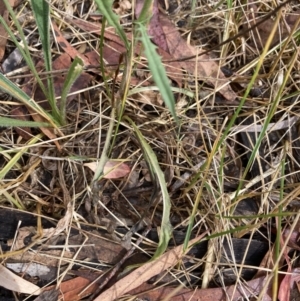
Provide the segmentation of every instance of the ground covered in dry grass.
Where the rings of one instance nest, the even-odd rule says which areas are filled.
[[[0,239],[1,245],[0,300],[58,300],[298,300],[299,258],[300,155],[299,124],[300,99],[299,44],[300,7],[298,1],[279,2],[233,1],[154,1],[148,9],[150,18],[145,25],[168,77],[166,82],[160,78],[148,50],[135,22],[141,13],[144,3],[119,0],[110,4],[125,35],[104,18],[106,14],[97,7],[97,1],[50,1],[50,41],[52,72],[46,72],[40,36],[30,2],[18,1],[10,3],[26,38],[30,55],[43,84],[47,87],[47,76],[51,74],[57,106],[67,113],[58,123],[47,96],[13,42],[12,33],[19,43],[22,38],[3,1],[0,49],[2,76],[17,86],[31,98],[33,105],[24,105],[20,96],[1,79],[0,115],[15,120],[16,125],[1,123],[0,134]],[[79,57],[82,65],[78,77],[70,87],[64,108],[65,83],[73,64]],[[22,121],[48,122],[45,126],[15,126]],[[158,88],[161,82],[172,91],[173,102]],[[11,35],[3,23],[11,29]]]

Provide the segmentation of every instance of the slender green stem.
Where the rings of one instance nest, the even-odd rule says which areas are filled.
[[[91,187],[94,187],[95,182],[99,181],[99,180],[103,175],[104,167],[106,163],[108,160],[108,153],[111,139],[114,126],[115,122],[115,115],[116,109],[113,107],[112,106],[110,117],[109,125],[106,136],[105,142],[99,162],[93,178],[92,181]]]

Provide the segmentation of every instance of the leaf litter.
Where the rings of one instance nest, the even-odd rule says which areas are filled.
[[[3,270],[15,269],[15,281],[27,277],[27,284],[34,281],[29,274],[30,262],[57,269],[57,274],[49,273],[49,278],[35,273],[40,280],[33,285],[35,293],[47,294],[49,290],[65,300],[83,300],[101,290],[99,298],[130,300],[130,295],[151,300],[225,300],[226,296],[232,300],[248,299],[255,295],[260,300],[271,300],[270,285],[276,286],[279,300],[288,300],[286,292],[298,282],[298,260],[290,261],[297,254],[299,229],[294,225],[299,204],[299,142],[298,125],[299,89],[298,65],[289,60],[299,44],[299,5],[294,0],[285,5],[278,30],[270,43],[273,48],[264,59],[263,69],[259,74],[240,114],[220,149],[215,153],[208,173],[204,176],[203,170],[215,142],[221,135],[228,121],[233,115],[254,72],[254,67],[275,23],[271,18],[221,48],[215,47],[225,39],[253,26],[275,7],[273,2],[263,3],[248,2],[246,6],[226,7],[224,3],[215,8],[211,0],[191,11],[189,5],[176,7],[178,1],[153,1],[148,31],[164,64],[176,102],[176,113],[181,123],[180,132],[174,125],[170,113],[163,105],[148,68],[141,44],[134,43],[131,75],[126,79],[129,90],[123,114],[131,118],[156,157],[166,182],[160,177],[159,182],[166,186],[171,206],[170,222],[173,228],[171,239],[164,254],[149,262],[159,243],[164,208],[160,193],[153,195],[155,180],[149,176],[152,168],[145,163],[144,148],[134,134],[138,131],[124,119],[117,120],[104,176],[97,184],[97,198],[91,196],[90,184],[108,132],[112,100],[121,102],[118,93],[124,77],[122,56],[127,50],[123,40],[113,29],[106,25],[93,4],[84,6],[68,5],[66,14],[62,4],[52,3],[53,72],[55,95],[59,104],[66,72],[75,58],[81,57],[85,69],[73,85],[67,100],[67,124],[58,129],[46,128],[1,128],[1,166],[6,171],[1,183],[2,212],[8,216],[11,203],[27,209],[19,218],[33,228],[12,227],[17,236],[12,248],[10,242],[14,234],[4,238],[2,258],[12,259],[17,263],[26,262],[26,270],[2,263]],[[17,63],[7,76],[41,106],[48,110],[45,97],[28,71]],[[26,31],[36,66],[46,80],[43,60],[37,55],[40,45],[33,20],[24,18],[22,11],[30,14],[30,8],[24,4],[15,7],[19,20]],[[28,120],[45,121],[44,117],[23,106],[15,99],[5,100],[2,94],[0,115]],[[120,0],[112,3],[128,40],[132,42],[132,3]],[[189,251],[182,248],[193,204],[201,185],[201,180],[205,182],[192,236],[197,243]],[[265,125],[270,106],[283,82],[279,75],[290,67],[291,75],[284,83],[279,105],[270,123]],[[124,247],[124,238],[134,224],[140,227],[126,244],[130,246],[140,240],[139,248],[121,266],[117,265],[128,251]],[[0,43],[2,64],[15,65],[8,56],[14,49],[3,28]],[[242,175],[264,125],[268,129],[249,172]],[[6,289],[28,295],[34,292],[28,288],[19,290],[9,283]],[[277,265],[262,266],[264,256],[276,258]],[[27,140],[41,131],[45,134],[28,147]],[[288,247],[274,237],[279,230],[287,241]],[[0,229],[7,229],[12,222],[3,218]],[[59,284],[61,297],[50,283],[56,280]],[[209,252],[213,253],[213,264],[205,265]],[[208,288],[204,288],[201,277],[208,274]],[[152,227],[148,235],[140,234],[146,225]],[[141,9],[142,1],[137,1],[135,15]],[[279,244],[282,254],[271,250]],[[166,259],[180,249],[171,262]],[[99,38],[105,42],[99,52]],[[284,228],[278,227],[278,216]],[[108,278],[114,266],[114,277]],[[254,261],[251,254],[256,254],[258,258]],[[267,271],[277,276],[269,277]],[[53,163],[57,168],[48,168]],[[48,288],[39,289],[46,284]]]

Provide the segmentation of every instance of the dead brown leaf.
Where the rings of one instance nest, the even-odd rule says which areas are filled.
[[[170,53],[166,42],[166,38],[161,25],[159,21],[159,13],[158,4],[157,0],[153,0],[152,11],[152,16],[149,23],[148,28],[148,33],[151,38],[156,45],[161,49],[162,49],[167,52]],[[136,5],[135,10],[136,18],[138,18],[141,12],[144,5],[144,1],[142,0],[138,0],[137,2],[136,0]]]
[[[105,30],[104,35],[105,39],[107,40],[104,46],[102,51],[103,55],[103,59],[107,65],[113,69],[117,69],[119,62],[120,55],[126,51],[124,44],[120,38],[116,35],[108,30]],[[92,33],[99,35],[101,34],[101,23],[93,23],[86,21],[78,19],[67,19],[72,23],[81,29],[87,32]],[[182,74],[181,65],[177,62],[172,62],[172,64],[165,64],[165,66],[168,76],[177,83],[180,88],[182,85]],[[163,48],[158,48],[158,53],[164,58],[162,59],[169,61],[175,58],[167,52]],[[94,51],[93,54],[85,55],[88,57],[92,55],[93,57],[93,62],[89,59],[94,66],[96,61],[100,61],[96,59],[97,54]],[[137,46],[135,50],[136,56],[141,54],[140,47]],[[131,39],[131,36],[128,36],[128,39]],[[135,84],[133,81],[132,83],[134,86]]]
[[[0,61],[2,61],[3,57],[4,57],[6,44],[8,36],[8,34],[6,30],[5,29],[1,23],[0,26]],[[0,8],[1,14],[6,23],[8,22],[8,13],[4,4],[2,0],[0,3]]]
[[[198,79],[206,82],[214,86],[216,91],[220,92],[228,101],[234,101],[237,97],[236,93],[232,90],[229,84],[228,80],[220,69],[220,67],[209,55],[205,54],[197,56],[198,50],[194,47],[190,45],[183,39],[173,23],[164,15],[160,14],[160,22],[164,32],[170,53],[176,59],[178,59],[180,65],[183,69],[189,73],[194,75]],[[193,56],[196,58],[192,60],[182,61],[179,61],[185,57],[191,57]]]
[[[130,172],[130,168],[127,164],[116,161],[110,160],[105,164],[104,168],[104,172],[103,170],[104,176],[102,176],[106,179],[117,179],[125,176],[129,174]],[[88,163],[85,163],[84,166],[86,166],[90,168],[91,170],[95,172],[97,168],[98,164],[97,162],[92,162]]]
[[[289,229],[288,227],[283,230],[282,235],[282,239],[285,240],[288,238],[289,239],[288,244],[289,247],[291,248],[299,251],[300,249],[299,241],[300,235],[299,228],[300,230],[300,223],[298,223],[296,228],[293,230]],[[293,231],[292,232],[292,233],[289,232]]]
[[[95,283],[91,284],[91,281],[85,278],[81,277],[76,277],[76,278],[66,281],[62,282],[60,286],[60,291],[61,295],[60,295],[58,300],[71,301],[78,301],[89,295],[94,292],[98,285],[99,284]],[[52,286],[48,287],[43,291],[47,291],[52,290],[56,288],[56,284]]]
[[[290,287],[292,279],[292,276],[289,274],[285,275],[284,276],[284,277],[280,283],[278,293],[278,300],[281,301],[289,301],[290,299]]]
[[[66,105],[69,105],[72,100],[76,98],[76,93],[74,93],[87,87],[90,82],[93,76],[85,72],[83,72],[74,83],[72,86],[70,91],[71,95],[67,97],[68,104]],[[71,62],[70,58],[69,53],[64,53],[54,60],[53,65],[52,63],[53,70],[60,70],[69,69]],[[54,77],[54,83],[55,95],[56,97],[60,97],[62,93],[63,85],[65,80],[65,76],[61,75],[58,74],[58,75]],[[37,96],[37,91],[35,94],[35,99],[38,98],[38,100],[42,100],[43,95]]]
[[[61,33],[55,22],[52,21],[53,30],[58,43],[63,50],[72,58],[75,59],[76,57],[80,57],[82,60],[85,66],[91,65],[90,64],[90,63],[86,57],[80,53],[73,47],[68,42]]]
[[[279,265],[282,266],[285,264],[287,265],[287,270],[288,274],[284,275],[284,276],[279,286],[278,293],[278,300],[283,301],[289,301],[290,299],[290,286],[292,287],[293,286],[292,277],[292,265],[291,260],[288,254],[290,250],[289,246],[284,247],[285,243],[285,239],[282,235],[280,241],[281,249],[283,249],[283,255],[280,261],[279,260]],[[279,231],[278,228],[277,231]]]
[[[250,39],[248,43],[251,47],[257,47],[258,49],[262,49],[266,43],[274,26],[275,22],[272,18],[266,19],[266,21],[259,25],[255,29],[251,31]],[[286,14],[275,34],[272,41],[271,46],[278,44],[281,40],[285,39],[290,33],[290,31],[298,21],[300,16],[300,9],[291,13]],[[249,1],[248,10],[246,11],[250,12],[246,15],[247,22],[246,20],[244,27],[245,28],[253,27],[259,19],[258,18],[259,10],[257,5],[253,1]],[[298,26],[299,29],[299,23]]]
[[[39,87],[35,90],[32,84],[30,83],[23,87],[23,91],[37,102],[38,102],[43,109],[48,110],[50,109],[50,105],[45,99],[45,95]],[[73,93],[67,98],[69,106],[71,100],[73,100],[76,96],[75,92],[80,90],[86,87],[89,83],[92,77],[91,75],[86,73],[82,73],[74,83],[71,88],[70,93]],[[52,68],[53,66],[53,70],[65,70],[69,68],[71,64],[70,53],[63,53],[53,61]],[[65,78],[62,74],[58,74],[53,78],[54,84],[54,92],[56,97],[61,96],[63,86]],[[61,146],[57,140],[57,136],[52,128],[40,128],[41,130],[48,138],[53,140],[56,145],[58,150],[61,151]],[[41,122],[45,122],[44,118],[36,113],[28,107],[28,109],[34,121]],[[37,68],[41,68],[43,64],[43,61],[39,61],[37,64]],[[56,129],[60,136],[64,136],[59,130],[60,129]],[[43,82],[46,84],[46,81]]]

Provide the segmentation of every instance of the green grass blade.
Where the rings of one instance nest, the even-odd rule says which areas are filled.
[[[277,228],[276,238],[274,246],[274,257],[275,261],[279,263],[280,259],[280,251],[282,240],[282,228],[283,218],[282,220],[283,207],[281,204],[278,209]],[[281,167],[281,171],[280,190],[280,201],[284,200],[285,180],[286,156],[286,149],[284,152],[284,156],[280,163]],[[278,264],[274,266],[274,272],[273,285],[274,289],[273,294],[273,300],[277,300],[277,296],[279,279],[279,264]]]
[[[23,30],[20,24],[17,19],[15,14],[7,0],[3,0],[3,1],[6,6],[7,10],[8,10],[13,21],[17,29],[22,42],[23,46],[21,44],[16,38],[14,34],[0,14],[0,22],[3,26],[14,43],[20,52],[26,63],[30,69],[37,81],[43,92],[46,96],[48,99],[48,94],[47,90],[45,86],[41,80],[39,75],[35,67],[35,65],[31,57],[30,52],[28,48],[26,38],[23,33]]]
[[[80,75],[83,69],[84,64],[80,58],[76,57],[73,61],[71,67],[70,67],[64,83],[61,96],[60,113],[62,117],[62,121],[64,125],[66,122],[66,113],[67,97],[70,90],[72,86],[76,80]]]
[[[4,190],[2,192],[3,196],[7,199],[6,200],[12,204],[17,208],[21,210],[25,210],[26,209],[22,203],[20,203],[10,195],[11,194]]]
[[[0,74],[0,90],[2,90],[19,100],[24,104],[46,119],[52,126],[56,127],[52,120],[52,118],[36,103],[23,91],[9,80],[1,73]]]
[[[149,68],[153,77],[154,81],[158,87],[165,103],[172,115],[178,125],[179,125],[179,121],[176,114],[175,105],[175,101],[166,72],[161,60],[160,56],[157,54],[155,45],[151,42],[146,30],[145,26],[140,23],[136,23],[138,29],[141,34],[141,40],[143,44],[145,54],[148,60]]]
[[[50,15],[49,4],[44,0],[31,0],[31,4],[35,19],[37,25],[44,54],[45,66],[47,71],[51,71],[52,69],[52,64],[50,45],[50,32],[49,19]]]
[[[141,23],[145,25],[149,22],[152,15],[153,0],[147,0],[149,1],[144,1],[144,4],[139,16],[137,20],[137,23]]]
[[[4,117],[0,117],[0,126],[5,127],[49,127],[51,126],[49,123],[41,122],[28,121],[20,120],[12,118]]]
[[[27,152],[29,146],[36,143],[37,142],[41,139],[43,135],[41,134],[39,134],[31,139],[27,144],[27,146],[25,146],[17,153],[11,159],[0,171],[0,180],[2,180],[6,175],[13,167],[19,160],[24,153]],[[1,151],[0,153],[1,155]]]
[[[41,41],[44,55],[44,61],[46,69],[48,73],[47,79],[48,87],[48,100],[51,106],[53,115],[55,119],[61,121],[61,117],[59,111],[57,107],[56,102],[54,91],[53,81],[52,77],[50,73],[52,70],[51,44],[50,41],[50,14],[49,3],[44,0],[31,0],[31,4]]]
[[[112,2],[114,1],[104,0],[95,0],[96,3],[99,9],[106,19],[109,24],[109,25],[113,26],[116,31],[118,35],[123,41],[125,45],[126,49],[129,49],[129,43],[126,35],[125,32],[121,26],[119,20],[119,16],[114,13],[112,9]]]
[[[158,247],[152,259],[159,257],[167,249],[168,243],[171,237],[172,227],[170,221],[170,213],[171,205],[170,198],[168,192],[164,175],[160,167],[156,156],[144,138],[142,134],[134,123],[128,116],[123,117],[131,124],[141,145],[144,155],[146,161],[148,165],[149,169],[152,174],[153,178],[153,185],[159,185],[162,194],[163,202],[163,212],[161,226],[161,230],[160,230]]]

